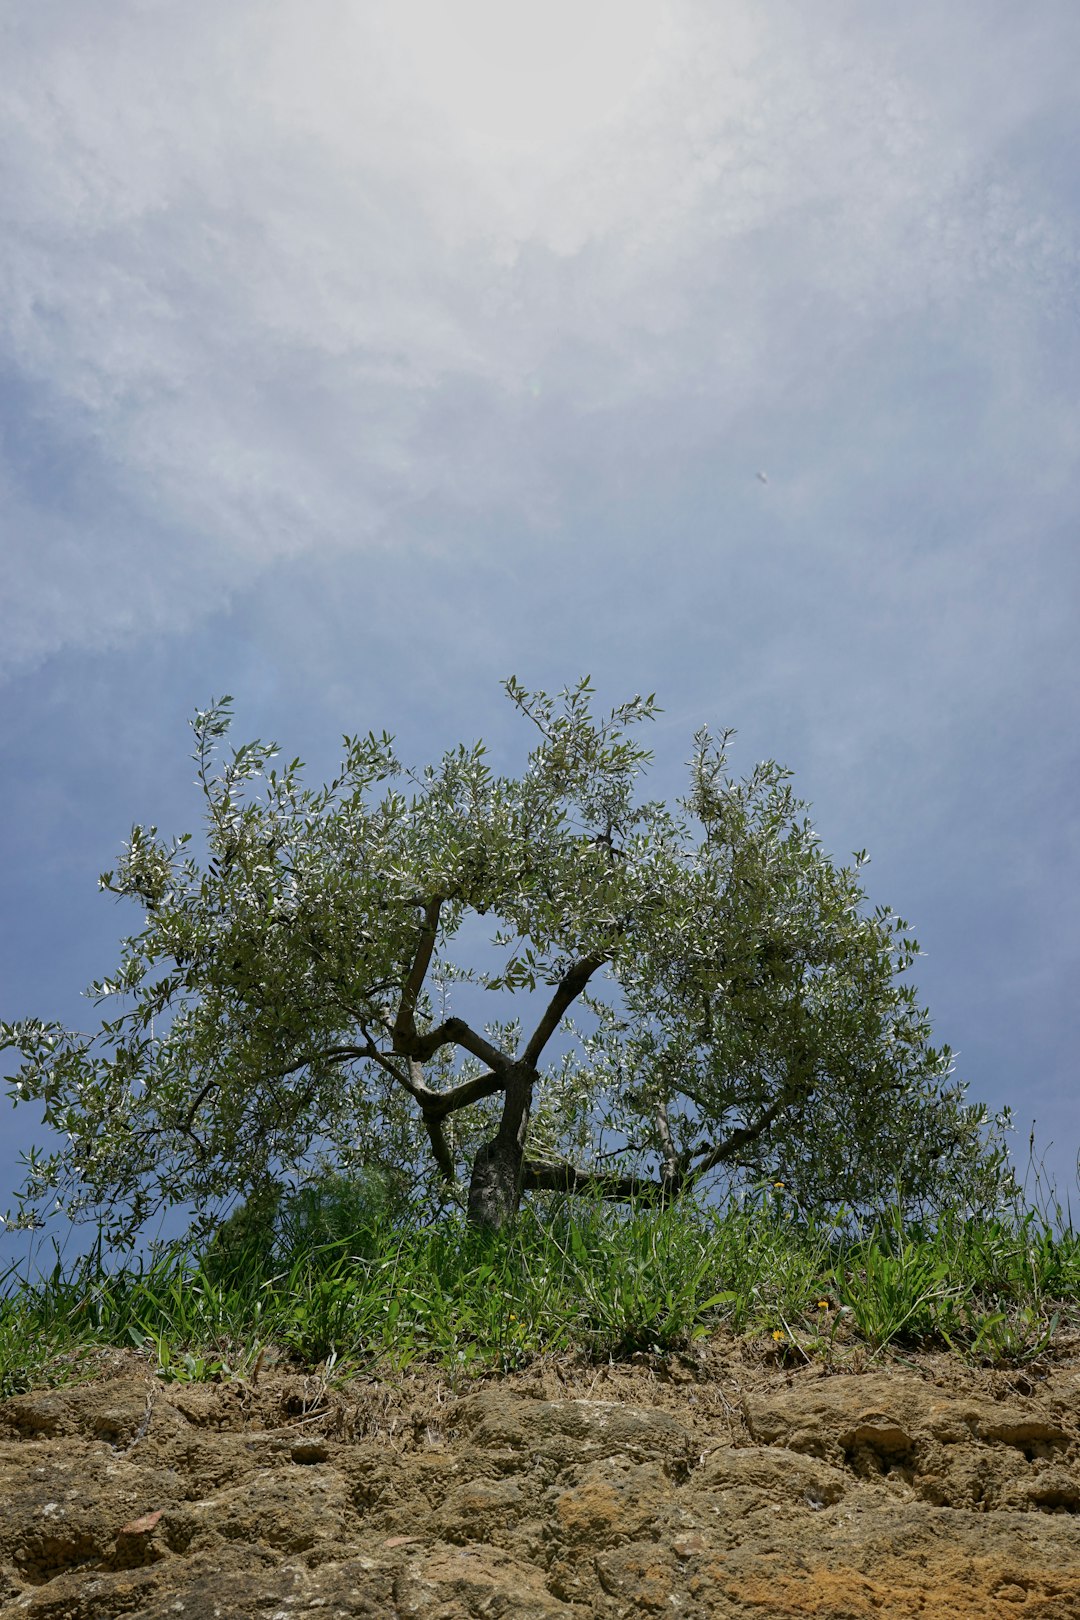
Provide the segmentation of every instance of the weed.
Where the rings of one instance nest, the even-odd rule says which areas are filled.
[[[575,1349],[600,1358],[676,1350],[717,1329],[765,1340],[788,1359],[835,1358],[861,1345],[878,1354],[912,1344],[941,1344],[979,1362],[1016,1366],[1045,1353],[1062,1319],[1074,1320],[1080,1277],[1080,1238],[1032,1211],[974,1219],[955,1211],[926,1226],[887,1212],[865,1230],[842,1213],[825,1219],[798,1209],[771,1183],[754,1200],[721,1208],[619,1209],[556,1198],[526,1207],[504,1231],[470,1230],[457,1215],[423,1227],[399,1207],[339,1179],[286,1200],[269,1198],[246,1219],[235,1219],[203,1252],[166,1251],[110,1269],[100,1246],[76,1264],[30,1281],[11,1270],[0,1282],[0,1396],[56,1380],[90,1347],[136,1345],[149,1355],[161,1379],[192,1382],[246,1375],[271,1344],[308,1368],[436,1361],[459,1375],[521,1366],[538,1354]]]

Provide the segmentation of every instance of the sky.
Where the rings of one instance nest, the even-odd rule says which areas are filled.
[[[1021,1171],[1030,1128],[1061,1193],[1076,1198],[1079,797],[1077,644],[1080,308],[1080,12],[1072,0],[912,0],[902,8],[868,0],[296,0],[0,0],[0,1013],[94,1025],[82,988],[115,966],[118,942],[140,919],[96,890],[134,821],[178,832],[198,826],[188,718],[215,695],[234,694],[236,739],[273,737],[320,782],[338,763],[341,734],[388,729],[416,762],[483,736],[498,768],[519,769],[530,741],[499,687],[506,675],[553,691],[590,673],[605,704],[656,691],[654,794],[674,797],[698,726],[734,727],[733,771],[774,756],[790,766],[828,851],[870,850],[867,890],[911,921],[925,953],[914,977],[974,1099],[1015,1110]],[[0,1207],[8,1207],[37,1118],[0,1100]]]

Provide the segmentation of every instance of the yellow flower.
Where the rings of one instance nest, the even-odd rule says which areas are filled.
[[[786,1184],[782,1181],[775,1181],[773,1184],[774,1189],[779,1190],[783,1190]]]
[[[776,1329],[778,1330],[773,1330],[772,1337],[778,1343],[784,1342],[785,1335],[782,1330]]]
[[[826,1310],[830,1308],[831,1302],[827,1299],[822,1299],[817,1302],[818,1309]]]

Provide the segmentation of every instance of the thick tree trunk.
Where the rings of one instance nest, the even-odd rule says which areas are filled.
[[[522,1194],[524,1147],[528,1128],[535,1071],[525,1066],[515,1066],[511,1071],[506,1085],[502,1118],[496,1136],[481,1146],[474,1161],[470,1185],[467,1210],[469,1224],[488,1229],[500,1229],[516,1215]]]
[[[519,1207],[522,1188],[522,1151],[514,1142],[505,1143],[497,1136],[480,1148],[474,1161],[468,1197],[468,1220],[470,1225],[488,1229],[499,1229],[511,1220]]]

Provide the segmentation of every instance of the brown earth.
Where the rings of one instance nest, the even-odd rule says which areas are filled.
[[[271,1366],[245,1382],[163,1385],[137,1357],[103,1352],[96,1381],[20,1396],[0,1405],[0,1615],[28,1620],[289,1620],[298,1615],[446,1620],[584,1620],[590,1616],[813,1617],[817,1620],[1076,1620],[1080,1615],[1080,1344],[1062,1345],[1040,1367],[1010,1374],[973,1370],[946,1356],[916,1356],[902,1364],[787,1367],[720,1339],[693,1356],[607,1367],[551,1361],[497,1379],[452,1381],[427,1369],[333,1385]]]

